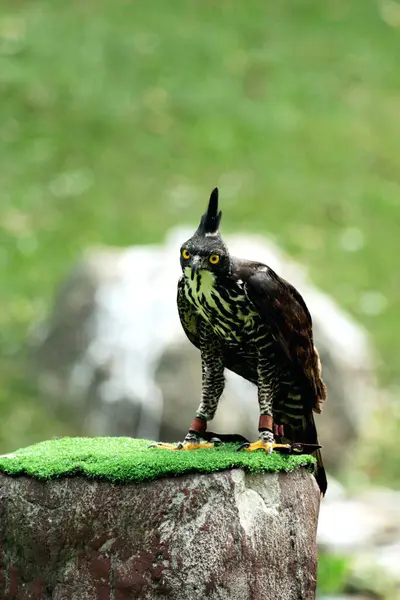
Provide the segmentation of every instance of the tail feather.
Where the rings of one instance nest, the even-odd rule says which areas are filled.
[[[317,460],[317,469],[316,467],[315,477],[321,492],[322,496],[325,496],[327,489],[327,478],[325,469],[323,463],[320,449],[315,452],[315,456]]]
[[[319,449],[314,453],[314,455],[317,461],[317,465],[315,473],[315,477],[321,492],[322,496],[324,496],[327,490],[327,478],[325,469],[323,463],[322,455]],[[319,444],[317,432],[313,413],[310,413],[309,417],[307,420],[307,425],[306,429],[304,433],[305,438],[304,440],[306,443]]]
[[[314,369],[313,371],[314,375],[313,379],[314,383],[314,390],[316,397],[316,402],[313,408],[314,412],[321,414],[322,410],[322,406],[323,402],[327,399],[327,389],[325,384],[322,379],[322,370],[321,363],[318,350],[314,345]]]

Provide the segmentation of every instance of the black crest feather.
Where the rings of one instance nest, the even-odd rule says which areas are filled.
[[[204,235],[208,233],[211,234],[215,233],[218,231],[222,215],[221,211],[218,212],[218,196],[219,194],[217,186],[211,193],[207,211],[201,218],[200,224],[198,228],[197,233]]]

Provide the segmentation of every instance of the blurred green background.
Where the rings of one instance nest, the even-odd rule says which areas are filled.
[[[172,225],[197,223],[212,186],[220,185],[225,231],[245,230],[271,235],[283,248],[308,267],[312,280],[366,327],[375,345],[380,385],[399,396],[400,272],[397,263],[400,252],[400,4],[392,0],[291,0],[269,1],[155,0],[151,3],[105,0],[65,1],[1,0],[0,15],[0,453],[57,435],[74,434],[67,416],[61,420],[41,405],[27,367],[28,339],[34,325],[48,313],[56,287],[86,248],[94,244],[123,245],[160,242]],[[390,402],[375,418],[372,437],[379,443],[361,446],[359,465],[378,482],[400,487],[400,466],[396,441],[400,433],[400,403]],[[341,590],[348,559],[322,556],[320,570],[320,590],[333,593]],[[386,426],[379,438],[379,426]]]
[[[40,406],[25,366],[26,340],[33,324],[45,316],[57,285],[86,247],[95,244],[125,245],[161,241],[171,226],[197,222],[212,187],[219,184],[224,211],[224,231],[245,230],[268,234],[309,268],[313,281],[332,296],[369,330],[377,351],[380,383],[397,391],[400,381],[398,366],[400,355],[399,282],[400,170],[400,5],[392,1],[349,0],[211,1],[156,0],[151,3],[104,0],[2,1],[0,7],[0,406],[0,452],[71,430]],[[393,468],[385,476],[392,479]]]

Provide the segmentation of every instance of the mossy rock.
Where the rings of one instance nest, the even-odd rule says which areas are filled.
[[[209,473],[234,468],[242,468],[251,473],[274,472],[286,472],[305,467],[313,472],[316,459],[309,455],[284,455],[277,453],[268,454],[263,451],[251,452],[237,452],[238,444],[226,444],[210,449],[200,449],[193,451],[169,451],[148,447],[152,441],[125,437],[73,438],[66,437],[39,443],[0,457],[0,472],[13,476],[24,475],[39,479],[50,479],[77,474],[121,483],[136,482],[189,473]]]

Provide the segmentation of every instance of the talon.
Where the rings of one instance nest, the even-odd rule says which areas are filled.
[[[250,451],[263,450],[269,454],[270,454],[274,451],[282,451],[284,452],[290,450],[291,446],[288,444],[279,444],[267,442],[263,442],[262,440],[258,440],[253,443],[242,444],[237,450],[245,449],[246,451]]]
[[[189,442],[191,443],[186,443],[182,444],[180,449],[183,450],[192,450],[208,448],[212,448],[214,447],[214,443],[205,442],[193,443]]]
[[[213,437],[209,440],[211,444],[217,445],[217,446],[222,444],[222,442],[219,438],[215,437]]]
[[[155,448],[165,450],[174,451],[189,450],[193,450],[207,448],[213,448],[215,444],[207,442],[199,442],[198,443],[186,442],[180,442],[176,444],[164,443],[160,443],[152,444],[147,448]]]
[[[242,449],[247,449],[250,445],[249,441],[244,443],[240,444],[237,449],[236,451],[239,451],[237,452],[244,450]]]
[[[174,451],[179,449],[179,444],[175,444],[158,442],[159,443],[155,443],[148,446],[148,448],[155,448],[165,450],[174,450]]]
[[[248,446],[246,449],[248,451],[255,451],[260,449],[265,451],[270,454],[272,451],[272,444],[268,442],[264,442],[261,440],[257,440],[257,441],[250,444]]]

